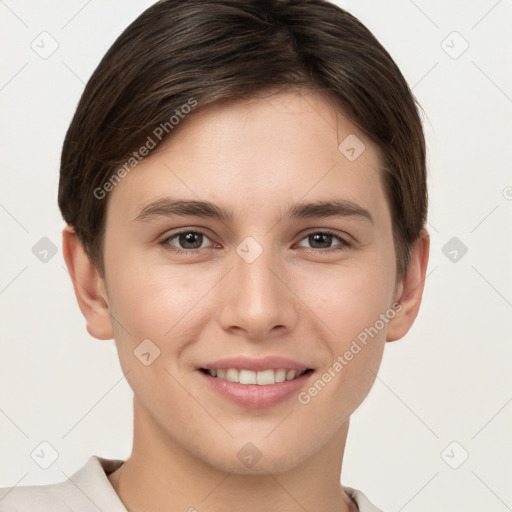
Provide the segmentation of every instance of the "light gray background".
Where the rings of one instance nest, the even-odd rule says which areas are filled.
[[[403,340],[387,345],[377,383],[352,419],[344,465],[342,483],[362,489],[378,506],[390,511],[512,511],[511,466],[512,455],[511,316],[512,309],[511,234],[512,206],[512,111],[512,1],[352,0],[337,2],[361,19],[376,35],[398,63],[424,109],[429,158],[431,256],[423,304],[416,324]],[[131,448],[132,424],[132,392],[122,375],[113,341],[99,341],[89,336],[77,305],[61,251],[62,220],[56,203],[61,144],[84,85],[108,47],[128,24],[152,2],[147,0],[4,1],[0,1],[0,76],[1,148],[0,223],[1,227],[0,278],[1,346],[0,369],[0,486],[40,484],[61,481],[78,469],[93,454],[111,458],[128,458]],[[40,468],[30,456],[45,440],[58,451],[58,459],[47,469]],[[31,250],[45,236],[54,243],[59,252],[43,263]],[[59,44],[56,52],[44,59],[37,53],[52,49],[52,38]],[[468,249],[462,256],[461,243]]]

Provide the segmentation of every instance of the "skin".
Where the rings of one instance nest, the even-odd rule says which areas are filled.
[[[127,509],[132,512],[147,510],[205,511],[236,510],[243,502],[245,511],[357,510],[339,483],[350,415],[365,398],[375,380],[385,343],[403,337],[413,324],[420,305],[429,252],[429,238],[425,230],[411,251],[409,271],[403,278],[397,277],[390,211],[379,174],[379,149],[318,93],[287,91],[269,97],[205,107],[181,122],[178,130],[109,192],[104,249],[105,278],[100,277],[69,226],[63,230],[64,255],[89,334],[99,339],[115,339],[122,369],[134,393],[134,442],[130,458],[108,478]],[[252,409],[232,403],[207,387],[195,368],[202,363],[234,355],[280,355],[304,362],[315,370],[314,383],[348,348],[357,335],[369,327],[398,300],[402,310],[305,406],[293,396],[270,408]],[[231,222],[199,217],[160,216],[141,222],[133,220],[145,205],[170,194],[176,198],[211,201],[235,212]],[[298,201],[347,199],[370,211],[373,223],[360,216],[296,219],[281,218],[287,206]],[[337,146],[348,134],[355,134],[367,147],[355,161],[349,161]],[[147,337],[160,348],[160,356],[145,367],[132,351]],[[263,253],[250,264],[238,255],[235,248],[249,235],[261,245]],[[249,469],[236,455],[250,441],[261,452],[261,459]],[[315,243],[310,235],[329,229],[353,245],[347,248],[336,237]],[[174,236],[180,230],[206,233],[195,246]],[[179,248],[191,254],[174,254],[171,248]],[[326,248],[344,248],[326,254]]]

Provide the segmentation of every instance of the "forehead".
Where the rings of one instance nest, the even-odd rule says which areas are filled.
[[[135,215],[148,203],[168,194],[186,199],[206,200],[228,206],[242,217],[257,214],[260,220],[283,205],[301,200],[344,198],[372,210],[386,209],[379,168],[380,160],[378,148],[320,93],[281,92],[272,96],[228,103],[219,103],[203,107],[182,120],[180,126],[133,169],[110,193],[108,209],[128,211]]]

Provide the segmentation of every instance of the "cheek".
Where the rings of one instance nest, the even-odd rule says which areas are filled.
[[[326,366],[319,371],[313,386],[304,398],[305,401],[318,399],[317,404],[324,403],[318,410],[318,415],[332,415],[333,411],[337,411],[336,417],[341,421],[357,407],[370,390],[382,358],[388,324],[395,315],[395,311],[391,310],[394,273],[390,271],[390,258],[373,258],[373,264],[347,269],[339,269],[334,273],[315,280],[315,293],[309,292],[307,302],[325,327],[325,343],[331,358],[326,361]],[[305,288],[300,293],[307,294]],[[326,408],[325,402],[330,403]]]
[[[143,259],[143,255],[139,255],[132,258],[125,258],[118,260],[123,262],[114,269],[110,276],[111,288],[116,300],[113,306],[113,313],[132,327],[128,330],[140,335],[147,336],[151,334],[160,338],[172,328],[174,324],[184,318],[193,303],[198,301],[204,293],[201,281],[195,278],[187,279],[184,273],[195,275],[194,271],[181,266],[157,265]]]
[[[340,267],[331,269],[327,272],[316,272],[314,276],[310,273],[299,276],[296,283],[301,283],[297,290],[297,294],[309,308],[322,322],[326,328],[326,335],[330,340],[332,349],[343,352],[348,341],[355,338],[367,328],[371,327],[390,306],[393,292],[393,275],[384,259],[375,258],[372,265],[354,265],[346,268]]]
[[[317,426],[333,433],[338,430],[368,394],[375,380],[380,365],[385,344],[386,324],[380,317],[387,311],[384,289],[361,287],[359,282],[352,287],[349,278],[346,286],[332,295],[332,302],[323,301],[324,307],[320,314],[329,327],[322,349],[327,349],[330,354],[323,367],[318,369],[308,388],[298,396],[298,401],[315,421]]]
[[[148,339],[160,350],[158,363],[165,363],[170,369],[180,362],[180,354],[189,343],[199,337],[207,322],[211,321],[215,314],[215,302],[211,300],[212,294],[216,291],[215,287],[221,276],[211,270],[202,270],[190,265],[158,265],[147,262],[140,256],[131,260],[125,259],[123,265],[111,270],[110,279],[111,295],[116,298],[111,305],[115,338],[123,369],[138,368],[139,364],[133,353],[142,341]]]

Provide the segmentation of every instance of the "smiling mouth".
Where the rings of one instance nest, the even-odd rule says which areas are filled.
[[[307,369],[302,371],[291,369],[277,368],[279,369],[269,369],[261,371],[254,371],[246,369],[227,368],[225,369],[210,369],[200,368],[200,371],[210,376],[218,379],[241,384],[254,384],[264,386],[297,379],[305,374],[311,373],[313,369]]]

